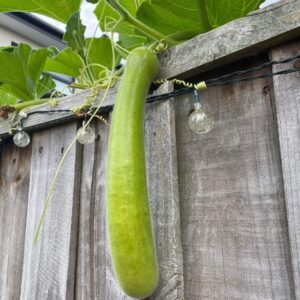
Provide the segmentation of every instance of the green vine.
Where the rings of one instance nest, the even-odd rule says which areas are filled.
[[[170,38],[163,35],[157,31],[148,26],[144,23],[140,21],[129,13],[118,1],[114,0],[106,0],[109,5],[114,9],[117,10],[124,19],[125,20],[134,26],[135,26],[136,29],[145,34],[149,37],[156,40],[166,40],[167,43],[171,46],[177,45],[179,43],[178,42]]]

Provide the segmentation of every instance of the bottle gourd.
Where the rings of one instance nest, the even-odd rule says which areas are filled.
[[[159,274],[155,246],[151,224],[151,218],[148,197],[145,161],[144,142],[144,117],[145,103],[151,81],[155,78],[158,72],[159,64],[156,55],[146,48],[142,47],[133,50],[128,57],[124,75],[117,95],[113,113],[109,142],[108,155],[107,188],[106,192],[107,200],[107,210],[106,214],[109,242],[113,266],[116,277],[121,287],[126,294],[132,297],[143,298],[152,294],[158,285]]]

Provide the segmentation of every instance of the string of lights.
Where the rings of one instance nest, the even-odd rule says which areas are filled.
[[[209,113],[201,107],[200,92],[196,89],[197,85],[190,84],[177,80],[186,86],[180,89],[176,89],[171,92],[163,94],[149,96],[146,101],[147,103],[151,103],[165,100],[186,94],[193,93],[195,109],[189,118],[189,127],[195,132],[199,134],[206,133],[212,129],[213,125],[213,119]],[[269,72],[252,76],[240,76],[255,72],[274,65],[290,63],[291,62],[300,59],[300,55],[291,57],[277,61],[276,60],[267,62],[255,67],[237,71],[204,81],[202,82],[206,88],[225,85],[232,85],[239,82],[250,81],[265,78],[270,78],[276,76],[300,72],[300,68],[296,67],[274,72]],[[20,147],[26,147],[30,142],[30,136],[23,130],[24,126],[24,120],[35,114],[64,113],[71,113],[77,115],[70,109],[52,109],[50,110],[38,110],[22,114],[17,128],[13,128],[12,133],[15,133],[13,139],[15,144]],[[78,138],[79,142],[85,144],[93,142],[95,134],[90,126],[85,126],[85,120],[81,129],[81,133]],[[97,117],[102,120],[105,121],[101,115],[106,115],[113,109],[113,105],[100,107]],[[91,110],[79,114],[79,117],[87,117],[87,114],[91,114]]]

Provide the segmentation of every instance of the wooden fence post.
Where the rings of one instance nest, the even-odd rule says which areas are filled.
[[[193,104],[193,97],[188,95],[181,96],[176,99],[176,116],[179,186],[181,210],[181,228],[183,251],[185,294],[185,299],[293,299],[291,271],[287,225],[277,130],[274,108],[274,100],[270,92],[272,85],[272,79],[260,79],[227,86],[211,87],[202,93],[202,103],[204,108],[213,115],[215,122],[213,130],[207,134],[199,135],[192,132],[188,126],[188,116]],[[252,73],[253,77],[259,73]],[[269,72],[270,68],[264,71]]]
[[[181,239],[178,181],[175,117],[175,108],[174,100],[168,100],[147,105],[146,111],[145,132],[145,144],[147,164],[148,184],[153,224],[156,240],[156,245],[160,269],[160,282],[158,290],[149,298],[155,300],[179,300],[184,299],[183,266],[183,261]],[[163,94],[173,91],[173,84],[167,83],[158,88],[157,94]]]
[[[66,158],[55,186],[53,196],[47,209],[38,240],[34,245],[34,237],[48,191],[58,164],[70,142],[74,139],[78,124],[73,123],[37,132],[33,135],[32,144],[31,169],[26,230],[24,258],[21,294],[21,300],[46,299],[72,299],[74,292],[75,264],[77,240],[78,212],[78,183],[80,167],[79,145],[73,146]]]
[[[276,106],[282,168],[284,187],[288,224],[288,229],[293,278],[295,294],[295,299],[300,299],[300,145],[299,141],[300,137],[300,72],[287,75],[273,77]],[[273,60],[279,60],[300,54],[300,42],[298,41],[274,48],[271,52],[271,56]],[[274,72],[289,68],[293,68],[295,62],[282,65],[273,65]]]
[[[28,192],[30,172],[31,154],[31,148],[30,146],[25,149],[18,148],[12,144],[5,144],[2,150],[1,157],[0,192],[0,300],[16,300],[20,299],[21,286],[23,262],[25,234],[27,210],[28,204]]]

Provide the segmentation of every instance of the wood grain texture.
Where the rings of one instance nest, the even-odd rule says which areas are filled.
[[[300,72],[293,74],[287,75],[283,77],[274,77],[274,90],[275,94],[277,115],[282,167],[287,214],[288,224],[288,230],[290,245],[294,284],[295,288],[295,298],[300,300],[300,147],[299,143],[300,123]],[[272,59],[283,59],[291,56],[300,54],[300,43],[298,38],[298,41],[277,47],[271,51],[271,55]],[[280,66],[280,65],[272,67],[275,72],[280,70],[293,67],[294,62]]]
[[[106,234],[105,185],[107,149],[108,143],[109,127],[103,123],[98,121],[94,126],[97,138],[94,143],[89,145],[84,146],[83,150],[80,201],[80,226],[78,242],[77,270],[76,283],[76,299],[119,300],[130,300],[119,288],[113,273]]]
[[[53,196],[46,212],[38,242],[34,245],[34,237],[48,191],[55,172],[65,150],[74,137],[77,129],[78,124],[75,123],[38,132],[33,135],[32,144],[31,169],[26,230],[21,296],[21,300],[66,299],[72,299],[74,292],[75,264],[77,240],[78,212],[78,194],[80,166],[79,153],[80,147],[77,145],[72,147],[64,162],[55,186]]]
[[[98,263],[97,258],[103,256],[102,244],[98,243],[95,244],[95,231],[101,230],[103,223],[101,219],[95,220],[96,211],[95,206],[95,197],[99,197],[95,191],[95,176],[97,175],[94,168],[97,164],[96,158],[96,154],[99,150],[99,146],[102,142],[102,136],[96,139],[95,143],[83,146],[81,183],[80,194],[79,229],[78,240],[77,262],[76,267],[76,292],[75,299],[96,299],[96,294],[98,294],[100,300],[103,298],[102,293],[105,293],[105,285],[102,284],[105,280],[104,272],[97,285],[95,281],[99,278],[95,278],[97,273],[95,266]],[[100,263],[99,272],[103,271],[102,267],[105,265],[100,258]],[[99,210],[100,215],[103,210]],[[96,130],[96,134],[100,134]],[[94,124],[91,125],[94,129]]]
[[[284,196],[274,102],[272,95],[272,81],[264,79],[225,87],[211,88],[202,93],[204,106],[215,118],[215,127],[210,133],[203,135],[196,135],[188,128],[187,121],[189,111],[192,107],[192,97],[180,97],[176,100],[177,108],[177,139],[179,186],[181,210],[181,231],[184,259],[185,299],[193,300],[204,299],[265,299],[294,299],[286,214]]]
[[[179,195],[178,188],[177,161],[175,126],[175,113],[173,100],[169,100],[162,102],[147,105],[146,109],[145,128],[145,142],[147,169],[148,186],[152,216],[160,273],[160,281],[157,291],[149,298],[155,300],[181,300],[184,296],[183,271],[183,261],[181,240],[180,227]],[[173,89],[173,84],[167,83],[160,87],[158,94],[171,92]]]
[[[270,47],[299,36],[300,32],[300,0],[289,0],[279,2],[262,10],[259,10],[246,17],[235,20],[216,29],[196,37],[161,54],[160,59],[162,66],[160,74],[160,78],[176,78],[174,77],[186,78],[237,60],[247,56],[255,55],[257,53]]]
[[[0,190],[0,300],[18,300],[20,297],[24,248],[26,221],[28,201],[28,190],[30,173],[31,153],[31,146],[23,149],[18,148],[12,144],[4,144],[2,148],[1,159]]]

